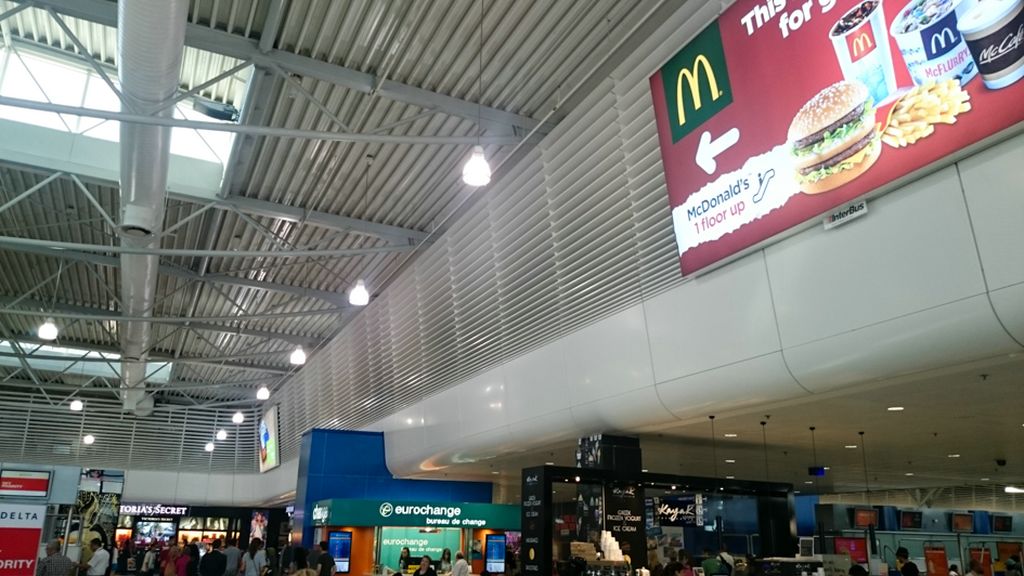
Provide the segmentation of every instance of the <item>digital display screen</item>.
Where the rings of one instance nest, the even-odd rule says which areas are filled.
[[[261,473],[268,471],[279,466],[278,423],[278,408],[276,405],[271,407],[264,413],[259,422],[258,431],[258,447],[259,469]]]
[[[336,568],[336,572],[341,573],[346,573],[350,572],[351,549],[352,543],[352,532],[346,531],[334,531],[329,533],[328,540],[328,551],[335,561]]]
[[[1012,532],[1013,530],[1012,516],[993,516],[993,532]]]
[[[951,528],[953,532],[961,532],[968,533],[973,532],[973,515],[969,513],[953,513],[951,519]]]
[[[500,574],[505,572],[506,539],[504,535],[487,535],[485,552],[486,562],[485,562],[487,571],[493,574]]]
[[[923,516],[922,512],[916,511],[900,511],[901,527],[903,529],[921,529],[923,525]]]
[[[835,537],[834,544],[836,554],[848,554],[853,562],[864,564],[868,563],[867,540],[863,538],[853,538]]]
[[[267,528],[269,521],[269,510],[253,510],[250,525],[250,542],[253,540],[258,538],[266,544],[267,538]]]
[[[862,509],[856,509],[854,512],[854,526],[857,528],[867,528],[873,526],[877,526],[877,510],[870,508],[866,508]]]

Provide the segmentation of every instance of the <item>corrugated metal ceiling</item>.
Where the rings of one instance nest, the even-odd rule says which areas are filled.
[[[516,159],[523,172],[507,175],[499,190],[469,210],[470,191],[460,182],[460,166],[469,148],[455,145],[362,144],[264,137],[250,140],[230,168],[226,193],[428,232],[444,226],[447,231],[409,261],[405,252],[309,259],[213,257],[206,273],[340,293],[360,276],[377,292],[392,285],[363,313],[308,315],[233,322],[201,322],[218,326],[154,325],[154,355],[180,359],[152,417],[138,418],[120,413],[113,391],[101,382],[79,392],[97,408],[83,417],[48,403],[17,369],[0,369],[0,399],[12,417],[5,420],[0,457],[127,467],[252,471],[256,467],[254,433],[250,423],[210,457],[201,446],[237,407],[254,408],[252,397],[259,385],[283,383],[293,343],[251,335],[262,331],[323,341],[349,326],[319,354],[332,362],[313,362],[279,390],[286,457],[293,456],[297,435],[313,425],[352,426],[372,421],[459,378],[617,305],[607,299],[626,279],[631,296],[664,283],[672,238],[653,232],[666,218],[654,142],[635,104],[628,124],[609,123],[607,102],[602,101],[577,122],[591,126],[587,132],[566,132],[542,150],[520,149]],[[478,1],[378,1],[286,0],[279,30],[263,30],[276,2],[269,0],[193,0],[189,22],[256,41],[272,35],[274,48],[529,117],[557,121],[570,112],[560,106],[663,1],[485,1],[483,92],[478,92]],[[213,233],[213,249],[271,250],[287,246],[334,249],[383,246],[383,239],[274,218],[208,210],[162,240],[163,248],[196,249]],[[0,298],[18,298],[60,270],[60,281],[45,283],[30,298],[43,304],[117,311],[118,268],[0,248]],[[396,135],[471,136],[477,133],[476,121],[293,74],[292,79],[353,131]],[[312,297],[162,275],[154,315],[212,317],[325,310],[334,305]],[[3,235],[97,244],[116,244],[97,211],[63,176],[0,216]],[[269,126],[340,131],[335,122],[291,84],[273,78],[252,99],[268,103],[264,119]],[[22,46],[69,52],[75,48],[44,11],[30,7],[7,21],[6,33]],[[188,90],[239,64],[240,60],[187,47],[182,72],[182,89]],[[65,16],[89,52],[109,66],[116,66],[116,29]],[[81,321],[63,327],[62,343],[117,349],[117,323]],[[43,180],[46,171],[8,163],[0,166],[0,203]],[[247,71],[213,85],[202,95],[241,106]],[[31,340],[38,318],[0,312],[0,322],[19,339]],[[106,212],[118,215],[118,190],[112,182],[85,181]],[[617,147],[628,131],[643,131],[642,154],[626,163]],[[201,209],[198,204],[172,199],[167,206],[168,227]],[[40,373],[65,395],[82,381],[80,375]],[[195,271],[198,257],[163,257],[164,264]],[[511,156],[512,146],[487,146],[493,167]],[[104,430],[92,448],[79,445],[85,429]],[[608,226],[587,231],[578,222],[607,216]],[[561,150],[573,139],[587,144],[568,155]],[[627,95],[634,104],[646,97],[641,91]],[[0,13],[16,5],[0,1]],[[446,222],[460,207],[466,214]],[[560,296],[543,296],[555,286]]]

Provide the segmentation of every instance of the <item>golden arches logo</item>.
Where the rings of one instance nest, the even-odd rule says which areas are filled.
[[[872,37],[868,34],[863,32],[853,40],[853,56],[857,57],[864,53],[869,51],[874,48],[874,43]]]
[[[676,98],[678,121],[679,126],[685,125],[686,118],[683,94],[683,82],[685,78],[693,104],[694,111],[701,110],[702,102],[700,91],[700,78],[702,69],[708,79],[711,92],[712,101],[717,100],[721,95],[715,74],[709,61],[704,54],[700,54],[695,59],[691,68],[681,68],[677,76],[676,83]]]

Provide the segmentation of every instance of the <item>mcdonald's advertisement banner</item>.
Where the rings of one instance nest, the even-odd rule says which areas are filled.
[[[672,57],[650,80],[661,150],[682,271],[686,277],[742,253],[807,222],[854,203],[857,199],[1024,121],[1024,0],[738,0]]]

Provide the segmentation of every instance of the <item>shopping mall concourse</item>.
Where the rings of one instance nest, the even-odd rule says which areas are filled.
[[[1024,576],[1024,0],[0,0],[0,576],[470,576]]]

